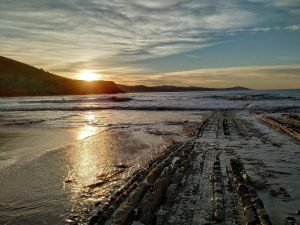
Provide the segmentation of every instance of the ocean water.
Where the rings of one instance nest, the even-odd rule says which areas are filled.
[[[122,94],[116,95],[97,95],[75,96],[60,96],[30,97],[0,98],[0,112],[21,111],[79,111],[112,109],[117,110],[202,110],[200,111],[209,110],[230,109],[243,110],[276,110],[300,106],[300,90],[276,90],[262,91],[253,90],[249,91],[231,91],[189,92],[155,93]]]
[[[153,93],[124,94],[114,95],[64,96],[0,98],[0,224],[65,224],[71,218],[88,217],[92,207],[99,199],[105,203],[108,197],[116,185],[131,176],[133,172],[142,167],[150,160],[160,154],[172,141],[188,141],[190,137],[185,131],[184,127],[197,126],[208,111],[225,110],[234,110],[245,114],[255,111],[277,112],[292,111],[299,113],[300,105],[300,90],[275,90],[273,91],[243,91],[209,92]],[[126,170],[120,173],[120,166],[126,166]],[[102,188],[90,188],[100,183]]]

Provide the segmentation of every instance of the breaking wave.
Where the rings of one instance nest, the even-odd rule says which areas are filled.
[[[296,109],[300,108],[300,90],[282,90],[280,91],[270,91],[224,92],[200,92],[154,93],[139,93],[116,95],[103,95],[81,96],[58,96],[28,97],[0,98],[0,112],[15,111],[77,111],[100,110],[129,110],[152,111],[202,111],[225,110],[243,110],[252,111],[259,110],[272,111]]]
[[[109,110],[125,110],[148,111],[208,111],[231,110],[236,110],[259,111],[270,111],[274,112],[282,110],[300,110],[300,106],[265,106],[252,104],[250,105],[239,106],[233,107],[171,107],[167,106],[163,107],[157,106],[114,106],[101,107],[97,106],[77,107],[44,107],[30,108],[22,107],[2,109],[0,111],[4,112],[21,111],[86,111]]]
[[[220,95],[206,96],[203,98],[207,98],[222,99],[236,101],[240,100],[241,101],[254,101],[273,100],[300,100],[299,98],[292,96],[286,96],[267,94],[249,94],[245,95]]]
[[[69,99],[65,98],[55,99],[43,100],[39,99],[33,100],[17,101],[17,103],[22,104],[39,103],[43,104],[41,103],[88,103],[107,102],[127,102],[135,99],[129,97],[125,97],[111,96],[113,97],[108,97],[90,98],[85,98]]]

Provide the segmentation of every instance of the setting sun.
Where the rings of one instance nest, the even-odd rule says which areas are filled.
[[[79,79],[81,80],[90,81],[94,81],[99,79],[100,77],[100,75],[95,73],[91,71],[83,71],[79,73]]]

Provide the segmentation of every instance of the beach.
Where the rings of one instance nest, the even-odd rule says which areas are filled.
[[[293,219],[299,222],[300,198],[299,184],[300,176],[299,141],[297,137],[299,130],[300,94],[299,90],[279,91],[202,92],[170,93],[121,94],[116,97],[106,95],[2,98],[0,102],[0,224],[181,224],[242,224],[257,220],[260,224],[264,220],[273,224],[292,224]],[[239,190],[246,185],[246,190]]]

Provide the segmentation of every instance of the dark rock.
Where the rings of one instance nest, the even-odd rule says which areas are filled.
[[[251,198],[253,197],[250,195],[245,195],[241,197],[240,200],[241,203],[244,208],[246,208],[253,205],[252,202]]]
[[[277,195],[280,193],[277,192],[273,189],[272,188],[269,192],[269,194],[273,197],[279,196]]]
[[[286,217],[285,221],[285,225],[297,225],[297,222],[295,218],[290,216]]]
[[[133,205],[136,205],[139,201],[142,195],[146,192],[149,187],[150,189],[150,186],[149,185],[145,183],[141,183],[134,191],[130,196],[129,202]]]
[[[245,224],[248,225],[256,225],[260,224],[259,221],[259,220],[256,214],[255,208],[251,206],[248,206],[250,207],[244,208]]]
[[[149,184],[153,184],[159,175],[161,171],[162,170],[160,166],[157,167],[151,171],[149,175],[148,175],[146,179]]]
[[[128,166],[123,164],[119,164],[114,166],[117,168],[122,169],[124,169],[128,167]]]
[[[154,185],[154,196],[153,194],[155,202],[159,203],[162,197],[162,196],[166,190],[168,186],[169,181],[168,180],[167,178],[158,178]]]
[[[257,197],[253,197],[255,198],[252,198],[252,202],[256,205],[257,205],[262,208],[264,208],[264,205],[261,199]]]
[[[141,217],[142,213],[142,209],[140,208],[138,208],[135,213],[135,217],[134,220],[138,221]]]
[[[272,225],[272,223],[268,215],[266,214],[262,214],[264,215],[259,215],[260,224],[263,225]]]
[[[170,204],[173,202],[176,195],[177,184],[176,186],[176,184],[172,184],[167,188],[166,195],[166,204],[172,205]]]
[[[214,214],[213,215],[216,221],[220,222],[224,221],[225,215],[224,217],[224,213],[222,209],[223,208],[219,208],[214,210]]]
[[[90,220],[88,224],[88,225],[92,225],[97,224],[98,220],[99,220],[99,216],[97,215],[95,216],[93,216]]]
[[[256,181],[252,180],[251,179],[251,184],[255,189],[259,190],[263,190],[267,188],[267,185],[262,181],[254,180]]]
[[[239,184],[237,187],[237,194],[238,192],[239,196],[243,196],[247,194],[249,194],[249,189],[247,185],[243,184]]]

